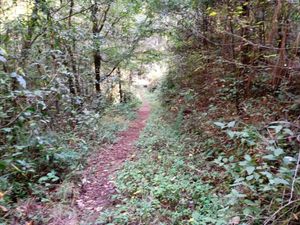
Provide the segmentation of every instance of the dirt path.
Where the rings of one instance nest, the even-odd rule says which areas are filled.
[[[116,192],[113,182],[109,178],[114,175],[116,171],[122,167],[123,163],[129,159],[134,152],[134,144],[137,140],[146,123],[150,110],[150,105],[145,101],[139,110],[136,119],[130,123],[128,129],[120,133],[119,138],[116,144],[112,145],[106,149],[98,151],[90,157],[87,167],[83,174],[81,194],[75,200],[76,212],[76,216],[67,220],[69,221],[60,221],[60,224],[70,225],[89,224],[93,224],[99,215],[101,211],[112,204],[111,196]]]

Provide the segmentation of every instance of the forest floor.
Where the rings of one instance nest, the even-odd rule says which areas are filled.
[[[62,224],[69,225],[90,224],[94,224],[100,212],[113,204],[112,195],[116,193],[114,182],[114,175],[122,166],[126,161],[134,159],[135,155],[135,149],[134,145],[145,126],[150,113],[150,105],[145,99],[137,114],[137,118],[129,124],[128,129],[119,133],[118,139],[116,143],[109,146],[106,146],[93,154],[89,157],[87,166],[83,173],[82,181],[82,186],[79,194],[73,201],[75,212],[70,216],[60,218],[56,218],[52,221],[51,225]]]

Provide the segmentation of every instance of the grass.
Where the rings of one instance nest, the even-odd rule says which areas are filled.
[[[117,174],[116,185],[119,193],[113,197],[118,204],[114,207],[103,212],[100,216],[97,224],[205,224],[225,224],[226,212],[219,197],[211,192],[212,187],[202,181],[198,171],[193,168],[192,161],[187,160],[186,154],[191,146],[187,145],[185,141],[185,137],[181,135],[176,128],[176,124],[168,123],[162,118],[166,113],[157,102],[152,99],[152,112],[146,127],[141,135],[137,144],[138,150],[138,159],[127,163],[121,171]]]

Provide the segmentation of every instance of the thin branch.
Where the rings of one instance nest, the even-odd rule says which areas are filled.
[[[104,12],[103,19],[102,19],[100,27],[98,29],[98,33],[100,33],[104,27],[105,23],[107,19],[107,16],[111,6],[111,3],[109,3],[105,11]]]
[[[108,37],[107,36],[111,30],[121,19],[127,17],[125,15],[123,16],[121,16],[117,18],[111,23],[110,28],[109,30],[108,28],[105,34],[104,37]]]
[[[293,196],[295,185],[296,180],[299,168],[300,160],[300,151],[299,149],[297,164],[295,170],[294,176],[293,178],[291,190],[290,197],[288,202],[290,203],[292,201],[293,197]],[[299,138],[299,136],[297,136],[297,141]]]
[[[257,47],[261,49],[278,50],[283,49],[280,47],[275,47],[270,45],[266,46],[268,45],[264,45],[256,43],[255,43],[239,35],[228,32],[224,30],[219,30],[219,32],[225,34],[236,37],[237,38],[246,43],[255,47]],[[288,48],[284,48],[287,50],[294,49],[299,49],[299,47],[292,47]]]
[[[31,104],[23,109],[21,112],[10,121],[7,124],[0,126],[0,129],[2,129],[9,126],[15,122],[26,110],[34,105],[34,103]],[[46,87],[47,88],[49,88],[52,83],[57,76],[57,73],[49,82]]]
[[[42,31],[35,36],[30,42],[30,46],[28,47],[31,47],[37,39],[41,36],[46,33],[47,29],[47,27],[44,27]]]
[[[58,22],[65,20],[70,18],[68,17],[71,17],[75,15],[80,14],[89,10],[93,7],[93,5],[87,8],[82,9],[79,11],[75,12],[72,14],[57,20],[57,22]]]
[[[113,68],[106,76],[106,78],[110,76],[117,68],[121,62],[121,59]]]
[[[29,108],[33,105],[28,105],[30,106],[25,107],[19,114],[6,124],[0,127],[0,129],[2,129],[9,126],[15,122],[22,114],[23,113]]]
[[[295,71],[299,72],[300,68],[300,67],[281,66],[279,67],[275,65],[260,65],[256,66],[247,64],[244,64],[236,61],[232,61],[221,58],[221,59],[218,60],[222,63],[226,63],[235,65],[243,67],[252,68],[261,69],[265,69],[278,68],[287,69],[291,71]]]
[[[293,201],[292,201],[288,203],[281,207],[270,216],[264,223],[264,225],[267,225],[280,211],[293,204],[293,203],[300,202],[300,199],[298,199]]]
[[[269,45],[264,45],[256,43],[245,38],[239,35],[223,30],[217,30],[219,33],[224,34],[235,37],[243,42],[258,48],[262,49],[277,50],[277,51],[281,49],[277,47]],[[231,46],[234,44],[241,44],[241,42],[237,42],[228,44],[222,44],[212,40],[197,32],[197,29],[192,29],[192,32],[197,36],[204,39],[208,42],[216,46]],[[284,49],[288,50],[295,49],[299,49],[299,47],[295,46],[297,47],[287,47]],[[171,26],[173,25],[168,24],[167,26],[176,27],[175,25]]]

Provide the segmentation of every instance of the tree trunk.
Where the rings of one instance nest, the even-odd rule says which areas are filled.
[[[120,103],[124,102],[124,97],[122,88],[122,84],[121,73],[120,69],[118,66],[117,72],[118,76],[119,88],[119,93]]]
[[[71,74],[70,76],[69,74],[68,79],[69,90],[71,94],[76,95],[76,93],[73,80]]]
[[[76,93],[80,95],[81,92],[80,87],[78,72],[76,66],[76,61],[74,56],[75,42],[74,37],[72,37],[72,44],[71,46],[67,44],[67,50],[69,54],[71,67],[75,82],[75,87]],[[74,0],[70,0],[70,5],[68,21],[68,26],[70,32],[72,28],[72,17],[74,4]],[[73,50],[72,48],[73,46]]]
[[[276,5],[272,20],[271,29],[271,30],[268,36],[267,43],[267,44],[271,45],[273,44],[274,36],[275,36],[278,25],[278,21],[280,13],[282,6],[282,0],[277,0],[277,5]]]
[[[93,55],[94,65],[95,83],[95,89],[97,93],[100,93],[101,91],[100,81],[101,77],[100,75],[101,63],[101,57],[100,53],[98,40],[99,32],[99,22],[97,16],[98,18],[98,10],[99,12],[98,3],[97,5],[96,1],[92,7],[92,13],[91,18],[92,16],[92,30],[94,42],[94,51]]]
[[[250,69],[246,66],[251,64],[251,55],[252,47],[253,46],[248,43],[243,41],[241,44],[241,49],[240,47],[241,53],[240,57],[241,62],[244,67],[240,69],[240,73],[241,83],[241,90],[244,90],[244,98],[249,97],[252,86],[253,81],[253,75],[250,70]],[[242,18],[246,21],[250,21],[250,15],[249,0],[246,0],[243,5],[243,11]],[[250,24],[246,24],[248,25],[241,28],[241,36],[248,40],[250,39]]]
[[[94,54],[94,62],[95,78],[95,88],[97,93],[100,93],[101,91],[101,85],[100,87],[101,79],[100,73],[101,65],[101,60],[100,51],[96,51]]]
[[[22,66],[24,70],[26,66],[26,63],[30,48],[31,48],[33,35],[34,34],[34,30],[37,24],[40,0],[35,0],[34,3],[34,5],[30,19],[27,23],[28,23],[27,30],[27,32],[24,38],[23,43],[21,50],[21,66]]]
[[[101,93],[101,74],[100,76],[101,68],[101,62],[102,60],[100,50],[100,44],[98,38],[103,28],[107,18],[107,15],[110,9],[111,3],[109,3],[104,11],[100,20],[99,22],[98,15],[99,11],[98,4],[99,3],[95,2],[92,7],[91,10],[92,30],[94,41],[94,51],[93,55],[94,61],[95,83],[95,88],[97,93]]]
[[[284,30],[283,32],[280,32],[281,39],[279,45],[280,43],[279,54],[278,59],[275,67],[273,71],[273,82],[272,80],[273,85],[273,89],[276,90],[278,89],[280,85],[283,78],[284,77],[286,76],[288,72],[287,61],[286,56],[287,58],[286,50],[286,46],[288,34],[289,27],[288,20],[285,25]]]
[[[68,63],[66,59],[63,62],[63,63],[66,68],[68,72],[67,77],[68,75],[68,81],[69,91],[72,95],[76,95],[76,92],[73,78],[72,74],[69,70]]]

